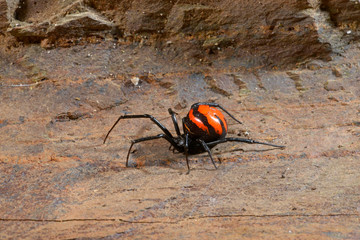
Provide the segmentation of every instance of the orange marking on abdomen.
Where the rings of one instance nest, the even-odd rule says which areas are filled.
[[[193,109],[191,109],[189,113],[189,117],[191,121],[192,122],[196,124],[197,126],[198,127],[209,134],[209,130],[207,126],[205,125],[204,124],[201,120],[195,117],[193,113]]]
[[[198,107],[198,111],[206,117],[209,124],[215,131],[218,135],[222,135],[223,131],[220,120],[221,121],[222,121],[224,125],[226,133],[227,131],[227,125],[224,117],[222,113],[217,109],[213,107],[211,107],[207,105],[201,105]]]

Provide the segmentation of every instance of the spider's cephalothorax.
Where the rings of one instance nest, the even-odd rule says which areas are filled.
[[[188,172],[188,174],[190,170],[188,158],[188,154],[195,154],[203,152],[208,152],[210,158],[216,169],[217,168],[213,159],[210,149],[218,144],[230,141],[241,142],[252,144],[262,144],[282,148],[285,146],[276,145],[243,138],[226,138],[227,130],[227,124],[223,114],[217,108],[221,109],[237,122],[241,123],[225,109],[217,103],[196,103],[192,105],[190,110],[186,117],[182,119],[183,131],[182,135],[176,118],[176,113],[170,109],[168,110],[171,116],[177,136],[175,137],[170,133],[168,129],[164,126],[155,118],[149,114],[135,115],[128,115],[120,116],[108,132],[104,140],[104,143],[112,130],[121,119],[132,118],[149,118],[164,132],[154,136],[145,137],[133,140],[128,152],[126,163],[128,167],[128,160],[132,147],[135,143],[162,138],[167,140],[175,150],[185,153]]]

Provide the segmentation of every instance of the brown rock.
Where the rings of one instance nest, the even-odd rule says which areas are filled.
[[[6,0],[0,0],[0,33],[5,31],[8,26],[7,11],[7,7]]]
[[[344,90],[344,87],[343,87],[341,82],[333,80],[330,80],[326,81],[324,85],[324,89],[326,89],[328,91],[337,91]]]
[[[136,33],[141,32],[145,33],[147,32],[162,33],[164,29],[167,19],[169,12],[171,9],[173,4],[166,0],[157,1],[155,0],[149,0],[145,1],[141,0],[133,0],[132,4],[130,9],[126,11],[125,16],[125,31],[129,33]]]
[[[358,1],[340,0],[325,0],[327,1],[322,1],[322,6],[321,4],[322,9],[328,11],[330,15],[332,21],[338,26],[344,28],[352,28],[354,31],[359,26],[360,22],[360,4]]]
[[[68,2],[59,1],[49,5],[45,4],[38,6],[34,2],[21,7],[19,2],[18,6],[15,10],[9,7],[9,10],[12,24],[9,30],[11,34],[22,39],[26,38],[35,39],[43,39],[50,36],[72,37],[77,36],[87,36],[92,35],[95,33],[100,33],[104,34],[112,29],[113,25],[111,22],[85,6],[82,1]]]
[[[74,36],[82,36],[93,35],[97,33],[105,33],[111,30],[113,25],[112,23],[103,18],[97,14],[93,12],[84,12],[76,14],[71,14],[67,15],[49,28],[47,33],[50,35],[65,36],[63,35]]]
[[[222,10],[218,10],[214,7],[202,5],[180,4],[176,4],[172,9],[168,17],[168,20],[164,31],[175,33],[182,33],[182,32],[191,34],[195,34],[199,32],[207,31],[212,30],[218,30],[220,26],[216,22],[212,20],[214,14],[218,13]]]
[[[130,43],[140,42],[139,47],[148,46],[153,46],[167,54],[169,58],[185,60],[193,65],[203,64],[210,65],[221,59],[227,59],[229,64],[235,66],[283,66],[293,63],[300,62],[313,57],[327,59],[331,50],[329,45],[320,41],[313,18],[302,12],[310,7],[306,0],[291,2],[285,0],[253,2],[240,0],[234,1],[229,0],[220,2],[194,1],[178,2],[143,0],[106,2],[102,1],[59,1],[38,3],[34,1],[23,2],[15,1],[8,1],[8,20],[11,24],[10,33],[19,38],[38,42],[51,36],[61,36],[62,40],[76,36],[81,37],[96,35],[103,36],[111,32],[117,37],[121,37],[124,33]],[[165,43],[173,42],[171,46]]]
[[[359,205],[360,153],[360,83],[360,50],[357,44],[345,42],[340,55],[329,54],[341,37],[328,40],[339,27],[328,24],[327,14],[316,8],[310,10],[307,1],[266,0],[262,1],[228,0],[221,1],[193,0],[166,1],[144,0],[27,1],[6,0],[10,34],[0,34],[0,239],[185,239],[360,239],[360,209]],[[137,143],[130,153],[129,168],[125,164],[131,140],[163,133],[150,119],[122,119],[103,145],[104,136],[120,115],[149,113],[176,135],[168,108],[174,109],[181,128],[181,118],[187,115],[190,105],[200,101],[214,101],[220,104],[244,124],[238,124],[227,115],[229,137],[242,137],[287,146],[283,149],[253,144],[223,143],[211,149],[218,169],[214,168],[207,154],[189,156],[191,171],[187,176],[185,156],[169,149],[169,143],[163,139]],[[304,62],[304,68],[270,71],[262,68],[279,66],[289,68]],[[119,32],[112,39],[100,37],[115,30]],[[318,24],[330,26],[330,34],[325,34]],[[333,56],[332,62],[311,59]]]
[[[360,49],[354,49],[350,54],[357,52],[356,60],[346,56],[324,65],[317,70],[299,69],[293,73],[278,71],[274,72],[262,71],[258,74],[235,72],[228,74],[228,69],[206,74],[181,72],[139,78],[144,80],[136,86],[130,82],[131,76],[125,77],[76,79],[76,78],[45,80],[36,85],[21,85],[22,81],[12,78],[1,79],[0,92],[0,171],[1,175],[0,190],[0,239],[15,239],[59,239],[99,238],[114,239],[145,239],[150,236],[155,239],[246,239],[321,239],[325,238],[360,239],[359,214],[360,142],[358,65]],[[125,168],[127,153],[132,139],[159,134],[161,130],[148,119],[121,120],[110,136],[106,144],[102,144],[105,134],[120,115],[150,113],[175,133],[167,108],[176,108],[178,119],[186,115],[190,105],[199,100],[215,99],[244,124],[237,124],[228,116],[229,136],[240,136],[286,145],[285,150],[252,144],[221,144],[212,149],[218,169],[214,170],[207,154],[190,155],[191,174],[187,174],[184,154],[173,154],[165,140],[149,141],[135,144],[129,162],[139,168]],[[338,80],[345,88],[336,92],[339,102],[329,101],[329,94],[320,83],[332,75],[332,65],[348,73]],[[240,103],[223,92],[236,93],[245,87],[248,91]],[[101,63],[95,56],[87,68],[82,61],[84,71],[95,72]],[[300,98],[295,81],[300,81],[307,89]],[[61,59],[54,48],[45,54],[49,58]],[[42,58],[42,52],[49,51],[38,47],[37,58]],[[36,63],[30,56],[23,60],[32,65]],[[355,63],[351,72],[346,63]],[[71,64],[65,64],[63,72],[67,72]],[[176,90],[170,95],[166,94],[170,87]],[[68,49],[61,49],[61,54],[66,55]],[[160,76],[165,84],[157,84]],[[345,106],[340,101],[348,101]],[[86,52],[92,49],[87,45]],[[166,64],[161,64],[164,71]]]

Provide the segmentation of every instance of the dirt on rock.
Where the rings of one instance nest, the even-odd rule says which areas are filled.
[[[233,239],[360,239],[360,202],[359,198],[360,176],[360,49],[357,40],[358,4],[354,1],[184,1],[45,1],[1,1],[0,10],[0,32],[0,239]],[[162,139],[135,144],[130,154],[129,167],[124,166],[132,139],[159,134],[161,130],[147,119],[122,119],[103,145],[104,136],[120,115],[150,113],[175,134],[167,108],[172,108],[180,119],[186,116],[192,104],[200,101],[218,102],[244,124],[239,124],[228,117],[228,136],[247,138],[287,146],[283,149],[261,145],[232,143],[220,144],[212,149],[218,169],[214,168],[207,154],[190,155],[191,173],[187,174],[185,155],[169,150],[169,143]],[[347,10],[352,12],[352,17],[345,18]]]

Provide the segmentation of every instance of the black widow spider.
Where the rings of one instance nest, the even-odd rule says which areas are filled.
[[[169,107],[168,111],[171,116],[177,136],[175,138],[165,126],[160,123],[156,118],[149,114],[133,115],[124,115],[119,117],[108,132],[103,142],[104,143],[113,129],[121,119],[136,118],[148,118],[160,128],[164,132],[155,136],[143,137],[138,139],[132,140],[127,156],[126,163],[126,167],[128,167],[128,161],[133,145],[140,142],[163,138],[167,140],[176,151],[185,153],[187,166],[188,170],[187,175],[190,171],[188,156],[190,154],[195,154],[205,152],[207,152],[215,168],[217,169],[210,150],[212,148],[217,144],[231,141],[236,142],[242,142],[250,144],[261,144],[280,148],[284,148],[284,146],[261,142],[250,139],[242,138],[225,137],[227,133],[227,123],[222,113],[217,108],[221,109],[237,122],[241,124],[242,123],[238,120],[220,105],[216,103],[200,102],[192,105],[190,110],[186,117],[182,119],[183,130],[184,134],[181,134],[176,117],[176,113]]]

